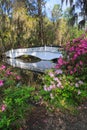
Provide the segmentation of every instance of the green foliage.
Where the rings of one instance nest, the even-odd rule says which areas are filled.
[[[52,19],[55,23],[62,15],[62,10],[59,4],[55,4],[52,11]]]
[[[70,40],[72,40],[81,36],[84,32],[84,30],[78,30],[78,27],[69,27],[68,31]]]
[[[77,77],[71,75],[59,74],[58,75],[54,72],[51,72],[53,76],[49,75],[49,72],[48,75],[45,75],[43,83],[44,83],[44,85],[41,89],[40,94],[42,98],[43,103],[49,108],[47,109],[52,109],[61,108],[63,110],[69,110],[70,112],[74,112],[76,108],[76,106],[78,106],[86,97],[87,99],[87,82],[85,79],[84,83],[80,84],[81,80],[80,77],[75,78]]]
[[[20,87],[22,86],[19,87],[12,87],[8,88],[5,90],[4,91],[4,95],[6,96],[4,96],[2,104],[3,104],[7,107],[4,108],[6,109],[0,112],[0,128],[4,129],[2,130],[7,129],[11,129],[13,130],[14,126],[16,130],[18,128],[23,125],[21,124],[24,123],[25,118],[25,114],[28,110],[29,113],[32,109],[32,107],[29,102],[31,101],[31,97],[32,93],[34,90],[34,88],[33,87],[25,86]]]
[[[25,125],[26,121],[27,112],[29,114],[31,111],[32,113],[33,106],[32,104],[36,102],[38,102],[39,98],[38,94],[35,93],[35,87],[25,86],[27,85],[22,84],[22,81],[21,83],[20,79],[22,80],[20,76],[19,76],[17,72],[12,71],[11,68],[7,68],[5,65],[1,65],[0,68],[0,129],[7,130],[7,129],[12,130],[18,129],[20,127]]]

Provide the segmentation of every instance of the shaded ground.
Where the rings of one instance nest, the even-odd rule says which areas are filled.
[[[75,115],[69,114],[68,112],[66,113],[62,113],[64,112],[57,111],[53,113],[47,113],[47,112],[43,107],[39,107],[37,106],[34,110],[32,114],[30,115],[28,120],[27,121],[27,126],[26,130],[87,130],[87,102],[83,104],[79,107],[78,108],[79,112]]]

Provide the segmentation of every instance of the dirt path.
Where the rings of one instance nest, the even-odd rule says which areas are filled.
[[[41,107],[36,107],[36,108],[31,115],[27,122],[27,126],[28,126],[26,130],[87,130],[87,102],[83,104],[79,107],[78,106],[79,113],[76,115],[72,115],[68,113],[65,113],[58,111],[54,113],[47,113],[45,109]]]

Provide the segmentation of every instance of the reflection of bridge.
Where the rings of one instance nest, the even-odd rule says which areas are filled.
[[[14,59],[8,58],[4,60],[6,61],[5,62],[11,65],[11,66],[20,68],[24,69],[33,70],[31,71],[45,72],[45,70],[47,70],[55,67],[57,65],[51,61],[45,61],[47,60],[44,61],[42,60],[38,62],[32,63],[26,63],[23,61],[19,59]]]
[[[51,60],[57,58],[58,58],[63,55],[61,54],[58,47],[53,47],[43,46],[45,47],[41,47],[29,48],[17,49],[13,49],[9,51],[8,51],[5,53],[6,57],[14,58],[19,57],[23,55],[29,55],[37,57],[41,59],[42,60]]]

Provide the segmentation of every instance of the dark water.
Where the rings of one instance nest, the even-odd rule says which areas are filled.
[[[11,69],[11,71],[13,71],[17,73],[19,73],[17,74],[21,76],[21,79],[20,84],[25,84],[29,86],[39,87],[42,83],[43,81],[42,80],[42,76],[45,74],[42,72],[34,70],[36,71],[32,70],[28,69],[30,68],[22,68],[15,66],[13,66],[7,63],[7,59],[1,59],[0,64],[3,65],[1,64],[6,65],[6,67]]]

